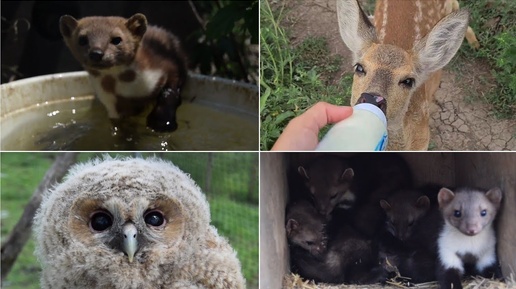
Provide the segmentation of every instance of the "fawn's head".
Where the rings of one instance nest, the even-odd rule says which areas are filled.
[[[337,10],[340,33],[344,42],[352,52],[355,72],[352,90],[351,105],[355,105],[363,92],[384,97],[387,102],[387,117],[389,129],[402,127],[404,118],[407,113],[411,98],[414,93],[426,80],[430,74],[441,69],[448,63],[458,50],[461,44],[468,26],[469,12],[462,10],[452,13],[440,20],[425,37],[415,40],[409,51],[395,45],[381,44],[374,27],[360,7],[356,0],[337,0]],[[414,13],[407,12],[407,17],[414,17]],[[400,29],[399,33],[409,33]]]

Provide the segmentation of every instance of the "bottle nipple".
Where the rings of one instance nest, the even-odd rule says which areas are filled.
[[[387,105],[386,99],[384,97],[367,93],[362,93],[355,105],[362,103],[369,103],[374,105],[381,109],[384,114],[386,115]]]

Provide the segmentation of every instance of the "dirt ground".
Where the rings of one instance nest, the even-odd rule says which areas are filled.
[[[431,118],[430,125],[431,131],[430,150],[446,150],[461,151],[472,150],[487,150],[491,151],[516,150],[516,120],[508,120],[498,119],[494,116],[490,106],[480,101],[471,101],[467,91],[476,91],[484,94],[488,89],[480,84],[480,78],[490,78],[490,68],[485,64],[473,58],[464,63],[458,63],[459,66],[466,66],[463,70],[472,72],[460,76],[449,68],[445,68],[441,82],[441,88],[437,90],[431,110]],[[271,1],[274,6],[285,5],[287,9],[283,25],[286,25],[291,33],[291,42],[295,45],[301,43],[307,36],[323,36],[327,38],[331,53],[339,54],[344,57],[342,74],[351,71],[350,53],[341,39],[338,29],[335,0],[286,0],[284,1]]]

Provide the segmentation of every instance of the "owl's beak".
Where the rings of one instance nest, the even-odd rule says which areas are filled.
[[[123,227],[123,250],[127,255],[130,263],[132,263],[135,254],[138,248],[137,235],[137,229],[133,223],[126,223]]]

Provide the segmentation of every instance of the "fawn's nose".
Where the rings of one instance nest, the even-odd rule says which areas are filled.
[[[369,103],[375,105],[381,109],[384,114],[386,114],[387,107],[387,103],[385,98],[379,95],[367,93],[362,93],[355,105],[357,104],[364,103]]]

